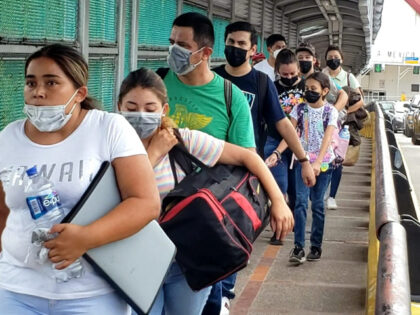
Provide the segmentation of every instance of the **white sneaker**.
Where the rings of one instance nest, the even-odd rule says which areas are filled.
[[[230,300],[226,297],[223,296],[222,299],[222,301],[220,315],[229,315],[230,307]]]
[[[330,197],[327,200],[327,208],[331,210],[336,210],[338,207],[336,202],[334,198]]]

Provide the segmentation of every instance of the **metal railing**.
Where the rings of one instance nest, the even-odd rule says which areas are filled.
[[[406,233],[404,228],[400,223],[397,201],[394,184],[390,154],[385,125],[385,120],[382,111],[377,103],[375,106],[376,118],[375,126],[376,144],[376,180],[375,178],[376,190],[375,203],[376,211],[375,220],[377,236],[380,242],[380,246],[378,262],[375,314],[411,314],[410,282],[409,277]]]

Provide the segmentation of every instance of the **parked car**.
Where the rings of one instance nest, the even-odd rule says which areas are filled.
[[[387,115],[391,121],[395,113],[395,107],[394,109],[395,103],[394,101],[379,101],[379,103],[378,103],[384,114],[385,115]]]
[[[408,137],[410,137],[412,136],[413,126],[413,117],[415,109],[415,107],[410,104],[408,104],[405,109],[404,117],[404,121],[403,134]]]
[[[416,145],[420,145],[420,109],[418,108],[417,108],[414,113],[413,116],[413,120],[412,139],[412,143]]]
[[[392,127],[394,132],[403,131],[404,129],[404,122],[405,106],[410,104],[406,103],[408,102],[397,101],[394,105],[394,114],[391,120],[392,124]]]

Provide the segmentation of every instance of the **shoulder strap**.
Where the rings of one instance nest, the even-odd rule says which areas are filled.
[[[330,105],[328,104],[324,106],[323,114],[322,115],[324,131],[325,131],[328,126],[330,116],[328,115],[331,111],[332,109]]]
[[[303,132],[304,127],[303,124],[303,119],[304,109],[305,103],[302,103],[297,105],[297,126],[300,132]]]
[[[178,180],[177,175],[175,162],[177,163],[187,176],[194,171],[194,166],[191,160],[188,155],[191,155],[187,149],[179,131],[176,127],[173,130],[176,137],[179,143],[171,149],[168,154],[171,167],[175,182],[175,184],[178,184]]]
[[[232,85],[231,81],[224,79],[224,95],[227,112],[230,121],[231,115],[232,95]]]
[[[268,75],[262,72],[257,70],[258,76],[258,84],[257,89],[259,100],[258,108],[259,118],[262,122],[263,120],[263,111],[267,93],[268,89]]]
[[[164,68],[166,67],[160,67],[162,68],[158,68],[156,71],[156,73],[160,76],[163,81],[169,71],[169,68],[168,67]]]
[[[351,73],[347,72],[347,85],[350,89],[351,88],[350,83],[350,74]]]

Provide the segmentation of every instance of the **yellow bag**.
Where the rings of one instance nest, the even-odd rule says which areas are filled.
[[[356,146],[349,145],[348,150],[347,148],[346,156],[343,162],[343,165],[346,166],[354,166],[357,162],[359,158],[360,152],[360,145]]]

